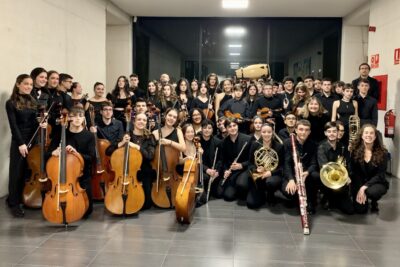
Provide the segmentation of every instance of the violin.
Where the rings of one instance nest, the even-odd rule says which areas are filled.
[[[111,156],[111,169],[114,171],[115,175],[114,181],[110,184],[106,193],[104,201],[106,209],[113,214],[122,215],[123,216],[136,213],[143,207],[145,199],[144,191],[142,185],[137,178],[137,173],[140,169],[143,160],[141,152],[137,149],[130,146],[128,141],[124,146],[115,150]],[[126,126],[126,132],[130,134],[131,128],[131,117],[132,109],[129,103],[126,108],[125,115],[127,123]]]
[[[104,154],[110,143],[107,139],[98,139],[97,133],[93,133],[95,140],[95,155],[96,155],[94,164],[92,165],[91,180],[92,192],[92,196],[94,200],[104,200],[105,190],[106,190],[105,186],[110,180],[110,175],[108,171],[106,171],[106,166],[108,166],[109,158]],[[93,126],[95,126],[95,110],[93,105],[89,103],[89,112],[91,124]]]
[[[238,123],[242,123],[244,122],[251,121],[251,119],[247,119],[242,117],[240,113],[233,113],[229,110],[225,110],[224,112],[224,116],[229,119],[234,119],[238,120]]]
[[[46,193],[45,198],[43,202],[42,211],[44,218],[50,222],[67,225],[72,222],[78,221],[83,217],[89,206],[87,194],[85,190],[80,187],[78,179],[83,174],[84,160],[82,156],[76,152],[70,153],[66,151],[66,129],[68,122],[68,111],[63,109],[60,121],[61,127],[61,137],[60,152],[59,156],[53,156],[47,161],[46,170],[51,183],[51,190]]]
[[[200,145],[200,137],[195,137],[194,141],[196,148],[196,154],[195,158],[189,158],[185,160],[183,177],[177,189],[175,204],[175,208],[177,221],[181,223],[185,223],[189,224],[192,220],[195,207],[196,193],[200,192],[202,191],[196,191],[196,187],[198,183],[199,173],[198,163],[201,158],[201,154],[197,152]],[[202,174],[200,171],[200,175]]]
[[[208,108],[203,109],[203,112],[206,118],[211,120],[214,115],[215,112],[214,111],[212,108],[209,108],[210,105],[213,100],[214,96],[212,97],[210,97],[208,103]]]
[[[160,113],[158,119],[158,125],[159,141],[157,146],[155,150],[155,156],[151,163],[153,169],[156,170],[157,176],[156,180],[153,182],[152,187],[151,195],[153,203],[157,206],[161,208],[170,208],[174,207],[175,203],[175,196],[177,189],[178,176],[175,169],[179,161],[179,151],[169,146],[161,145],[160,141],[162,137],[161,129],[160,124]]]
[[[47,129],[41,128],[40,126],[39,139],[39,144],[35,145],[29,152],[27,159],[28,165],[31,172],[30,179],[25,182],[23,193],[23,202],[25,206],[32,208],[41,208],[45,190],[49,189],[49,185],[48,180],[45,169],[45,155],[46,143]],[[45,111],[43,107],[40,112],[40,122],[45,122]]]
[[[271,109],[267,107],[263,107],[263,108],[257,110],[257,114],[260,118],[265,119],[266,119],[272,116],[272,111]]]

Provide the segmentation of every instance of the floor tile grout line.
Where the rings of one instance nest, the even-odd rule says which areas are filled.
[[[164,256],[164,258],[160,266],[160,267],[164,266],[165,262],[171,248],[172,248],[173,242],[175,238],[177,233],[178,227],[177,227],[173,230],[175,230],[174,234],[170,240],[170,243],[168,248]]]
[[[297,251],[300,256],[302,260],[303,266],[305,266],[305,264],[303,256],[300,252],[300,248],[299,247],[296,243],[294,235],[289,226],[289,222],[287,220],[286,216],[284,216],[285,222],[286,225],[290,235],[296,251]]]
[[[16,265],[20,264],[24,259],[30,255],[36,250],[43,244],[51,238],[55,233],[50,234],[47,238],[46,238],[42,241],[36,246],[27,254],[24,256],[18,261],[17,261]]]

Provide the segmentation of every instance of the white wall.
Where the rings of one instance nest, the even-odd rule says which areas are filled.
[[[369,32],[368,54],[370,59],[370,55],[380,54],[380,68],[371,70],[371,76],[388,74],[388,87],[387,110],[394,109],[397,115],[395,132],[397,136],[393,139],[384,138],[385,144],[391,153],[393,158],[393,173],[396,177],[400,177],[400,154],[399,150],[400,144],[400,90],[400,65],[394,65],[394,48],[400,48],[400,16],[398,11],[400,10],[400,1],[392,0],[376,0],[371,2],[370,15],[369,22],[371,26],[376,26],[376,32]],[[384,128],[384,122],[383,118],[385,111],[379,111],[379,120],[378,127],[382,132]]]
[[[177,81],[181,75],[181,54],[173,48],[166,44],[162,41],[154,36],[150,36],[149,61],[149,80],[158,79],[162,73],[167,73]]]
[[[322,54],[323,50],[323,38],[319,38],[311,41],[297,50],[300,52],[296,52],[290,55],[288,59],[288,71],[289,75],[295,79],[297,78],[297,74],[292,73],[294,72],[293,65],[297,62],[303,65],[305,59],[311,58],[311,72],[309,73],[303,72],[302,76],[312,74],[315,78],[318,77],[322,78],[322,74],[318,71],[322,71],[323,65],[323,58]],[[321,51],[321,55],[317,55],[317,51]]]
[[[34,67],[41,66],[48,70],[53,69],[71,74],[75,80],[80,82],[86,92],[92,92],[92,87],[95,81],[106,81],[106,72],[111,71],[106,65],[106,13],[108,9],[115,9],[114,5],[106,0],[87,0],[83,1],[77,0],[60,1],[54,0],[0,0],[0,34],[1,38],[0,47],[0,105],[4,108],[5,102],[9,97],[16,77],[22,73],[29,73]],[[6,114],[2,111],[0,121],[0,127],[2,135],[0,143],[0,152],[4,159],[0,163],[0,197],[8,193],[8,180],[9,148],[11,137]],[[132,62],[131,58],[126,58],[125,62]]]

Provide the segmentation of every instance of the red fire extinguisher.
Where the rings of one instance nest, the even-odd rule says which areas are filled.
[[[385,127],[385,137],[392,138],[394,138],[395,123],[396,117],[393,108],[385,113],[384,119]]]

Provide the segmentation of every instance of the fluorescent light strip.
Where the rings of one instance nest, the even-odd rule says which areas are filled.
[[[237,62],[232,62],[229,64],[234,65],[239,65],[241,63]]]
[[[242,44],[229,44],[229,47],[232,48],[241,48],[242,46]]]
[[[240,53],[230,53],[231,56],[240,56]]]
[[[249,1],[247,0],[223,0],[222,3],[222,7],[226,9],[243,9],[248,8]]]
[[[245,28],[241,27],[229,27],[225,29],[225,34],[229,35],[230,36],[241,36],[245,34],[246,32]]]

